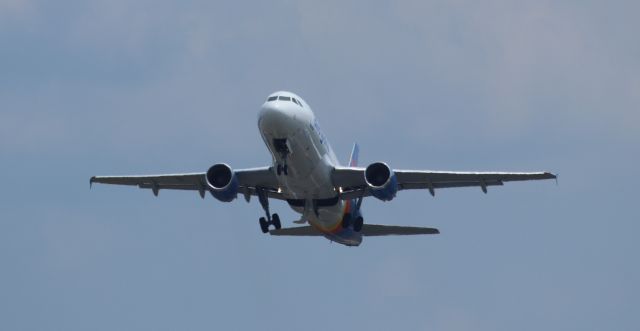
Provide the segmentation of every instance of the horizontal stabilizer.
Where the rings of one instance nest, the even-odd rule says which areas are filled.
[[[440,234],[439,230],[434,228],[418,227],[400,226],[378,225],[368,224],[364,224],[361,232],[363,236],[375,236],[398,235],[410,235],[433,234]]]
[[[269,231],[270,235],[283,236],[322,236],[322,233],[316,230],[310,226],[303,226],[299,227],[285,228]]]
[[[398,235],[411,235],[434,234],[440,234],[439,230],[434,228],[417,227],[397,226],[364,224],[361,233],[364,236],[375,236]],[[277,236],[322,236],[323,234],[310,226],[286,228],[276,230],[271,230],[269,234]]]

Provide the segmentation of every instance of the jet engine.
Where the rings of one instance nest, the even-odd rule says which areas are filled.
[[[384,163],[380,162],[369,164],[365,171],[365,180],[369,187],[372,195],[382,201],[390,201],[395,197],[398,190],[398,185],[396,176],[392,169]]]
[[[238,185],[237,177],[231,168],[225,164],[216,164],[210,167],[206,173],[206,180],[212,195],[221,202],[229,202],[233,200],[237,197],[239,183]]]

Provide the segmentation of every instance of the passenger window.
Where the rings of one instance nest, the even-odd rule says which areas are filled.
[[[273,97],[269,97],[268,100],[268,101],[272,101],[277,100],[278,97],[276,96],[271,96]]]
[[[284,101],[291,101],[291,98],[286,96],[281,96],[280,95],[279,100]]]

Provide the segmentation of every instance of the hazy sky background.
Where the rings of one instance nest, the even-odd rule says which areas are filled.
[[[640,164],[640,49],[637,1],[313,1],[236,2],[123,0],[97,1],[0,0],[0,323],[1,330],[304,330],[348,329],[473,330],[640,330],[638,171]],[[266,165],[271,160],[257,130],[257,111],[268,94],[281,89],[297,92],[312,106],[337,154],[346,161],[353,141],[361,143],[361,164],[382,160],[394,167],[451,170],[553,171],[560,174],[558,187],[553,181],[508,184],[483,194],[479,188],[438,190],[435,199],[426,192],[401,192],[391,204],[369,199],[364,202],[365,222],[439,227],[440,236],[367,238],[359,248],[348,248],[320,238],[274,238],[261,234],[257,220],[263,213],[257,201],[224,203],[190,192],[161,191],[158,199],[148,190],[99,185],[89,190],[89,176],[204,171],[212,164],[224,161],[237,168]],[[296,217],[284,203],[271,203],[288,227]]]

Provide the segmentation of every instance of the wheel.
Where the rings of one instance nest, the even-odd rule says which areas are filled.
[[[279,163],[277,166],[277,174],[279,177],[282,173],[283,168],[282,167]]]
[[[342,226],[343,228],[347,228],[351,225],[352,221],[351,215],[352,214],[348,213],[344,215],[342,222]]]
[[[259,220],[260,226],[263,233],[268,233],[269,231],[269,225],[267,221],[264,217],[261,217]]]
[[[272,219],[272,223],[276,229],[281,229],[281,224],[280,219],[278,214],[273,214]]]
[[[362,230],[363,224],[363,218],[361,217],[357,217],[354,222],[353,227],[354,231],[359,232]]]
[[[284,175],[288,175],[288,166],[285,164],[283,167],[283,171]]]

